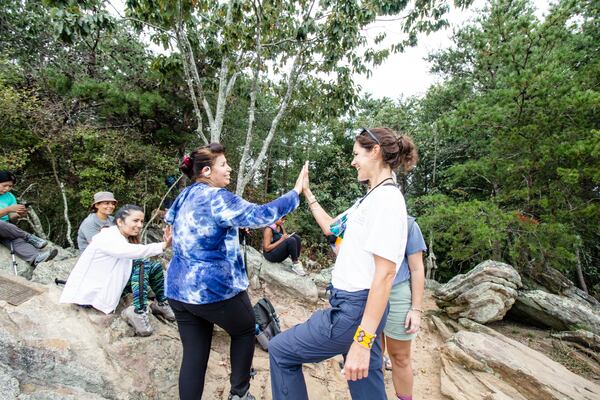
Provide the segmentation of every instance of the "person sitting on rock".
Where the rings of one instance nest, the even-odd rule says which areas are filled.
[[[285,260],[286,258],[291,257],[292,261],[292,270],[297,274],[301,276],[306,275],[302,263],[299,259],[301,248],[301,240],[299,236],[294,233],[292,235],[288,235],[284,227],[285,217],[283,217],[263,230],[263,252],[265,259],[271,262],[279,263]]]
[[[94,199],[91,208],[92,212],[83,220],[79,227],[77,239],[77,243],[80,251],[82,253],[89,244],[94,236],[103,228],[111,226],[114,224],[114,218],[112,215],[117,205],[117,201],[114,197],[113,193],[109,192],[99,192],[94,195]]]
[[[22,230],[12,223],[21,217],[27,216],[27,207],[21,204],[17,204],[16,198],[10,191],[16,182],[14,174],[5,170],[0,170],[0,243],[11,250],[11,243],[12,248],[17,256],[35,267],[42,262],[48,261],[54,258],[57,254],[59,250],[55,249],[47,251],[39,251],[48,245],[48,241]]]
[[[175,320],[173,312],[167,303],[164,291],[164,281],[162,265],[144,258],[161,254],[171,243],[171,229],[164,229],[163,242],[144,245],[140,244],[140,235],[144,222],[144,214],[142,209],[135,205],[124,205],[115,214],[116,225],[102,230],[94,238],[81,255],[69,276],[60,299],[60,303],[71,303],[91,306],[107,314],[115,310],[123,293],[133,292],[133,304],[124,310],[121,315],[135,330],[139,336],[149,336],[153,331],[147,314],[148,288],[153,289],[157,300],[149,306],[150,310],[168,320]]]

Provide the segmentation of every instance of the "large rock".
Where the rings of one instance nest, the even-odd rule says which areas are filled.
[[[541,290],[520,291],[511,312],[511,317],[529,322],[535,322],[544,326],[559,330],[567,330],[584,329],[596,334],[600,334],[600,313],[586,302],[577,300],[573,298],[561,296],[545,292]]]
[[[592,400],[600,398],[600,386],[571,372],[561,365],[523,344],[502,335],[489,328],[461,319],[461,323],[472,331],[461,330],[453,335],[442,348],[441,388],[442,393],[454,400],[479,400],[483,399],[498,400]]]
[[[77,249],[65,249],[50,242],[42,251],[46,251],[54,248],[58,250],[57,256],[50,262],[40,264],[35,268],[28,263],[22,260],[17,256],[14,257],[17,264],[18,275],[31,280],[36,268],[44,268],[44,266],[51,268],[52,263],[63,260],[75,257],[78,257],[79,253]],[[14,275],[14,270],[12,258],[10,250],[2,245],[0,245],[0,270]]]
[[[597,352],[600,352],[600,336],[588,331],[584,330],[577,330],[575,331],[565,331],[551,334],[552,337],[565,341],[576,343],[582,345],[591,349]],[[600,357],[600,354],[597,355]]]
[[[56,279],[66,281],[70,273],[77,261],[78,257],[72,257],[59,260],[52,260],[48,262],[42,263],[34,269],[31,279],[32,281],[44,284],[54,284]]]
[[[511,265],[489,260],[480,264],[466,274],[457,275],[447,283],[436,290],[435,295],[437,305],[441,308],[452,318],[457,319],[463,317],[482,323],[486,323],[494,321],[501,320],[513,304],[517,295],[517,291],[522,285],[518,272]]]
[[[0,245],[0,271],[15,275],[14,274],[14,269],[12,257],[9,249],[2,245]],[[26,278],[26,279],[30,279],[33,272],[33,267],[28,263],[15,256],[15,260],[17,265],[17,274]]]
[[[323,298],[327,298],[327,290],[331,282],[332,278],[332,273],[333,267],[330,267],[322,269],[318,272],[310,274],[310,278],[315,284],[318,290],[319,297]]]
[[[120,305],[115,314],[105,315],[93,309],[86,309],[73,305],[57,304],[62,289],[54,285],[41,285],[16,276],[20,283],[39,289],[42,293],[15,307],[0,300],[0,400],[169,400],[178,398],[178,376],[182,353],[181,344],[175,323],[164,323],[150,315],[155,334],[146,338],[133,336],[133,330],[118,316],[124,305]],[[230,367],[230,338],[223,330],[215,329],[208,366],[203,399],[227,399],[230,387],[229,377]],[[309,398],[332,400],[349,398],[346,381],[340,373],[337,361],[331,360],[305,367]],[[274,290],[271,297],[285,329],[305,320],[317,307]],[[252,362],[257,374],[251,383],[251,392],[259,399],[271,400],[268,353],[257,349]],[[264,295],[263,291],[254,293],[250,291],[251,299],[255,301]],[[8,274],[0,273],[1,276],[11,278]]]
[[[251,279],[253,275],[256,275],[262,280],[293,296],[298,297],[303,300],[314,302],[318,302],[318,290],[315,284],[308,275],[304,276],[299,276],[292,271],[291,266],[291,262],[284,261],[284,263],[272,263],[266,260],[257,250],[250,246],[247,246],[246,254],[248,273]]]

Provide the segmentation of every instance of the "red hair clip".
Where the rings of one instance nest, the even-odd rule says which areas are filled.
[[[191,168],[192,164],[191,159],[188,154],[183,157],[182,164],[183,165],[188,168]]]

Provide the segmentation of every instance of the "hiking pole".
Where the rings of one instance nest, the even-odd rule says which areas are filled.
[[[12,239],[10,242],[10,251],[12,259],[13,267],[15,275],[17,275],[18,277],[17,263],[15,255],[14,247]]]

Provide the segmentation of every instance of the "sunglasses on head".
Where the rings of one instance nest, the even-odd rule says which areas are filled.
[[[377,138],[369,129],[362,127],[360,130],[359,136],[365,134],[365,133],[368,134],[369,137],[379,145],[381,145],[380,141]]]

